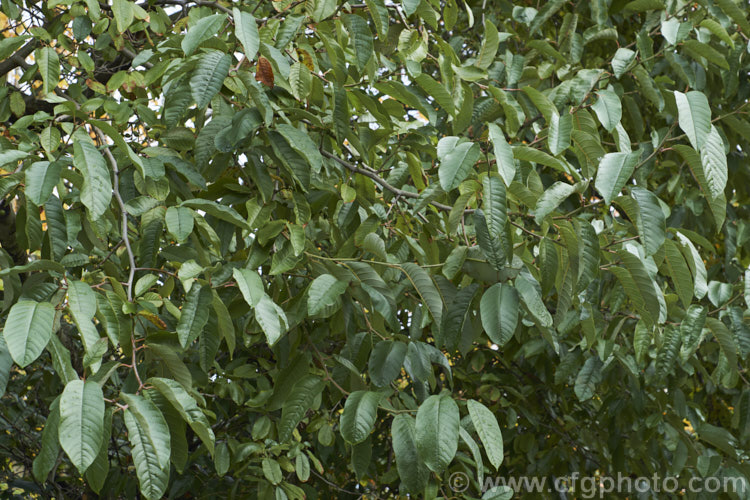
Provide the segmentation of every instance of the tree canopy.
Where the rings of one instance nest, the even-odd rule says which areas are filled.
[[[291,499],[342,498],[511,498],[509,487],[486,488],[485,478],[519,476],[564,477],[583,475],[674,476],[683,490],[692,478],[750,478],[750,184],[749,55],[747,5],[729,0],[617,0],[510,2],[503,0],[228,1],[188,0],[1,0],[0,31],[0,277],[2,281],[0,353],[0,489],[19,498],[170,497]],[[449,478],[459,471],[469,479],[465,489],[455,489]]]

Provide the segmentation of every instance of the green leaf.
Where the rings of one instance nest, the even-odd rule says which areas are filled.
[[[619,96],[613,91],[609,90],[602,90],[597,93],[598,97],[597,101],[592,106],[599,120],[607,131],[611,133],[620,121],[622,117],[622,107]]]
[[[489,230],[488,225],[483,210],[479,209],[474,212],[474,223],[479,247],[489,262],[497,271],[501,271],[505,266],[508,261],[503,243],[503,235],[492,235]]]
[[[39,357],[47,344],[53,332],[53,324],[55,317],[55,309],[53,305],[47,302],[37,302],[27,300],[18,302],[12,307],[4,325],[3,333],[8,352],[19,367],[24,368]]]
[[[7,347],[4,336],[0,336],[0,397],[2,397],[5,393],[11,370],[13,364],[13,360]]]
[[[79,473],[83,474],[93,462],[98,454],[102,442],[104,415],[105,410],[103,393],[99,385],[92,381],[73,380],[67,384],[60,398],[60,409],[59,440],[62,447]]]
[[[368,372],[373,383],[379,387],[386,387],[399,376],[407,353],[407,346],[403,342],[386,340],[377,343],[373,349],[369,358],[368,368]]]
[[[128,406],[127,410],[136,421],[141,439],[145,439],[152,446],[157,459],[158,466],[162,469],[168,467],[170,459],[170,450],[171,450],[169,429],[163,415],[156,405],[148,399],[135,395],[121,392],[120,396]]]
[[[554,104],[545,94],[533,87],[528,86],[522,89],[525,94],[526,94],[548,123],[551,122],[555,114],[559,114]]]
[[[365,391],[354,391],[347,398],[342,415],[341,414],[340,427],[341,435],[348,443],[355,444],[361,443],[367,439],[372,431],[376,418],[378,405],[382,396],[380,393]]]
[[[453,249],[446,259],[446,260],[442,268],[442,272],[445,277],[452,280],[462,267],[466,259],[468,251],[468,248],[464,246],[460,246]]]
[[[540,326],[547,328],[553,326],[553,320],[542,299],[539,285],[533,277],[527,272],[519,274],[515,281],[515,286],[521,298],[528,309]]]
[[[448,394],[430,396],[420,405],[417,413],[415,437],[419,456],[430,470],[438,474],[445,470],[456,454],[459,436],[459,409],[455,402]]]
[[[501,348],[508,342],[515,332],[518,320],[518,291],[513,287],[503,283],[496,283],[483,293],[480,305],[481,320],[485,331],[490,339]]]
[[[666,230],[666,220],[658,199],[655,194],[641,187],[636,186],[631,189],[631,194],[637,205],[638,210],[636,220],[639,233],[645,252],[647,256],[655,254],[662,246],[665,240]]]
[[[730,69],[729,64],[724,56],[718,51],[709,45],[693,39],[688,39],[683,42],[683,46],[689,55],[694,58],[697,62],[702,63],[701,59],[705,58],[707,62],[712,63],[723,69],[728,70]]]
[[[555,157],[564,151],[570,146],[570,142],[572,127],[572,115],[565,113],[561,116],[555,111],[551,117],[549,129],[548,142],[550,151]]]
[[[732,48],[734,48],[734,43],[732,39],[729,35],[724,27],[718,22],[712,19],[705,19],[701,21],[700,26],[706,28],[713,34],[723,41]]]
[[[745,35],[750,34],[750,22],[747,21],[747,12],[739,7],[737,5],[734,0],[716,0],[716,5],[735,22]]]
[[[60,448],[59,439],[59,433],[60,411],[59,405],[60,397],[58,396],[50,406],[48,415],[46,419],[42,433],[40,449],[33,462],[33,475],[38,481],[45,482],[47,478],[57,462]]]
[[[159,457],[153,443],[153,438],[150,434],[151,428],[143,428],[143,420],[136,417],[129,408],[123,411],[123,417],[128,433],[128,438],[131,444],[131,452],[139,483],[141,494],[149,500],[158,500],[164,495],[169,481],[169,467],[161,467]],[[156,439],[160,442],[165,441],[165,436],[160,436]],[[134,395],[130,398],[139,398]]]
[[[693,282],[690,270],[677,244],[672,240],[665,240],[665,257],[664,261],[666,265],[676,291],[684,307],[688,308],[691,303],[693,295]]]
[[[480,69],[488,69],[494,61],[500,42],[497,29],[491,21],[485,19],[484,24],[484,36],[476,64]]]
[[[487,229],[491,238],[496,238],[504,233],[507,221],[506,190],[504,185],[500,178],[493,175],[489,175],[483,179],[483,197],[482,204],[483,212],[486,216]]]
[[[477,283],[473,283],[460,289],[453,298],[452,302],[448,304],[447,311],[443,316],[439,331],[436,336],[435,341],[437,347],[444,347],[450,352],[454,352],[460,347],[462,351],[466,348],[465,343],[460,342],[464,337],[466,328],[471,328],[471,320],[473,316],[471,305],[479,287]]]
[[[226,14],[222,13],[218,13],[199,19],[188,31],[181,43],[181,46],[186,56],[190,56],[202,42],[217,34],[226,19]]]
[[[680,335],[682,342],[680,356],[683,362],[686,362],[697,350],[703,338],[702,331],[706,321],[707,311],[705,307],[694,304],[688,308],[680,325]]]
[[[611,204],[612,200],[617,196],[633,173],[639,157],[639,152],[625,153],[608,153],[600,161],[595,182],[595,187],[602,195],[607,205]]]
[[[624,249],[617,252],[624,266],[610,268],[621,283],[626,293],[649,326],[653,325],[659,320],[660,312],[660,302],[656,293],[661,293],[646,269],[641,259]]]
[[[305,158],[312,168],[313,172],[320,173],[323,163],[323,158],[319,150],[308,134],[291,125],[283,124],[278,124],[276,129],[287,141],[292,148]]]
[[[252,229],[247,222],[233,208],[215,201],[203,199],[191,199],[182,202],[180,206],[186,206],[198,210],[203,210],[208,214],[219,219],[233,224],[241,228],[249,230]]]
[[[311,375],[307,375],[297,382],[293,387],[282,407],[282,412],[278,427],[279,442],[284,442],[290,439],[293,431],[311,408],[316,397],[323,390],[325,383],[318,377]]]
[[[130,27],[134,19],[134,14],[133,3],[128,0],[113,0],[112,6],[112,10],[115,20],[118,32],[123,33]]]
[[[635,328],[633,342],[634,351],[638,365],[642,365],[647,354],[652,341],[652,329],[647,326],[644,320],[640,320],[636,323]]]
[[[345,291],[348,285],[346,282],[340,281],[330,274],[324,274],[314,279],[308,290],[308,298],[307,303],[308,309],[308,313],[313,316],[317,315],[338,302],[339,298]]]
[[[467,403],[468,410],[473,424],[484,446],[485,451],[491,464],[498,470],[503,460],[503,437],[496,418],[494,414],[485,406],[480,402],[470,399]]]
[[[70,351],[63,345],[56,335],[52,335],[49,342],[46,347],[50,354],[55,371],[65,385],[66,384],[79,378],[77,373],[72,367]],[[1,348],[5,348],[5,341],[0,337]],[[5,387],[0,382],[0,389]],[[4,361],[5,357],[1,356],[0,357]],[[6,349],[4,354],[8,354]]]
[[[312,89],[312,75],[309,69],[303,64],[297,62],[291,65],[290,71],[289,82],[291,88],[292,94],[297,100],[301,101],[307,98]]]
[[[699,155],[691,146],[676,144],[672,148],[679,153],[690,169],[704,195],[716,223],[716,227],[717,231],[721,229],[726,216],[726,198],[723,193],[715,198],[711,195],[711,191],[703,164]]]
[[[711,113],[708,101],[706,97],[702,92],[692,91],[685,94],[678,91],[674,91],[674,95],[678,111],[678,122],[681,129],[687,136],[693,148],[700,151],[705,143],[711,130]]]
[[[93,144],[83,141],[76,141],[74,145],[74,164],[83,176],[84,180],[80,195],[81,201],[88,210],[88,217],[93,220],[99,218],[108,210],[112,195],[112,184],[108,167],[103,157]]]
[[[192,232],[194,227],[193,211],[188,208],[182,207],[175,207],[173,206],[166,209],[165,220],[167,229],[179,244],[185,242]]]
[[[381,39],[387,35],[389,24],[389,14],[384,2],[384,0],[365,0],[366,5],[375,25],[378,34]]]
[[[31,37],[27,35],[20,35],[22,36],[15,35],[17,36],[5,37],[0,41],[0,61],[3,61],[13,54],[13,53],[27,42]]]
[[[246,302],[252,307],[256,307],[265,293],[262,280],[257,271],[245,268],[246,269],[233,269],[233,276]]]
[[[548,215],[557,209],[560,204],[576,191],[576,187],[564,182],[558,181],[544,191],[537,201],[534,211],[535,221],[539,224]]]
[[[22,160],[30,156],[30,153],[11,149],[12,150],[6,150],[0,151],[0,166],[4,166],[10,164],[12,164],[15,170],[17,162]]]
[[[268,344],[272,346],[278,341],[281,336],[288,328],[288,324],[286,316],[283,310],[277,306],[269,296],[264,294],[255,307],[255,318],[261,327],[266,336]]]
[[[214,451],[214,444],[215,440],[214,433],[206,417],[197,405],[195,401],[177,381],[164,378],[155,377],[148,379],[148,383],[152,385],[168,400],[181,416],[190,426],[206,446],[212,455]]]
[[[190,85],[192,96],[198,108],[204,109],[221,89],[224,81],[228,74],[231,62],[231,56],[218,51],[212,50],[202,55],[195,70],[190,80]]]
[[[565,161],[554,157],[542,151],[526,146],[516,146],[512,147],[514,158],[524,161],[528,161],[551,167],[559,172],[570,173],[570,169]]]
[[[40,206],[44,204],[50,196],[54,188],[60,179],[61,165],[56,162],[43,162],[34,162],[25,172],[25,181],[26,185],[25,192],[27,197],[36,205]]]
[[[96,458],[87,470],[85,475],[88,485],[98,494],[105,484],[109,471],[109,457],[108,452],[112,428],[112,416],[113,412],[111,408],[105,411],[104,422],[102,428],[102,440],[100,448]]]
[[[717,319],[710,317],[706,317],[706,321],[705,325],[718,341],[721,351],[727,359],[728,365],[732,371],[737,370],[737,352],[738,348],[733,335],[724,323]]]
[[[602,364],[598,356],[594,355],[588,358],[578,373],[575,380],[574,391],[578,400],[582,402],[591,399],[595,393],[597,386],[601,380],[602,376],[601,372]]]
[[[209,307],[212,301],[211,287],[207,285],[202,285],[198,283],[194,283],[187,294],[176,329],[180,343],[184,347],[190,345],[199,335],[208,321],[209,317]]]
[[[253,60],[257,54],[260,43],[260,39],[256,21],[252,14],[240,10],[234,6],[233,11],[233,18],[235,26],[235,35],[242,45],[245,53],[245,57],[249,60]]]
[[[42,93],[46,95],[55,90],[59,82],[60,74],[60,63],[58,55],[55,49],[51,47],[43,47],[35,51],[35,60],[39,68],[43,83],[42,88]]]
[[[454,115],[455,113],[454,99],[444,86],[425,73],[421,73],[414,78],[417,84],[445,110],[450,115]]]
[[[92,321],[97,309],[97,302],[96,293],[92,291],[90,286],[86,283],[82,281],[69,281],[68,286],[68,302],[69,308],[81,335],[81,339],[87,352],[93,349],[100,336]]]
[[[697,299],[702,299],[706,294],[708,290],[707,281],[707,271],[702,258],[693,244],[687,237],[680,232],[676,232],[676,236],[682,252],[694,278],[694,294]]]
[[[512,149],[505,139],[503,132],[500,127],[493,123],[488,123],[488,135],[493,145],[493,149],[495,156],[497,171],[503,180],[506,186],[510,186],[515,177],[516,167]]]
[[[423,303],[428,309],[436,324],[440,324],[442,319],[443,303],[441,298],[429,274],[423,269],[417,265],[412,263],[406,263],[401,265],[402,270],[419,295]]]
[[[438,158],[440,162],[438,173],[441,187],[447,192],[457,187],[465,179],[480,156],[480,149],[478,144],[471,142],[458,143],[458,137],[453,136],[442,138],[438,143],[437,150]]]
[[[636,53],[632,50],[625,48],[618,48],[611,62],[615,77],[618,79],[624,74],[635,59]]]
[[[677,360],[677,356],[680,345],[680,334],[678,328],[673,325],[669,324],[664,327],[661,340],[662,343],[659,349],[655,363],[655,377],[662,380],[673,371]]]
[[[415,420],[409,415],[401,413],[394,417],[391,427],[391,439],[397,467],[402,483],[408,491],[416,494],[424,489],[428,481],[430,473],[418,453]]]
[[[723,195],[727,184],[728,176],[727,159],[722,138],[715,126],[711,125],[709,134],[701,151],[701,159],[707,183],[709,194],[712,198],[716,199]]]
[[[465,428],[463,425],[459,429],[460,440],[464,443],[470,451],[475,465],[477,469],[477,480],[478,484],[484,484],[484,461],[479,446],[473,438]]]
[[[344,23],[350,35],[356,57],[357,67],[362,72],[372,56],[373,52],[373,41],[372,34],[368,25],[364,18],[358,15],[351,14],[342,16]]]

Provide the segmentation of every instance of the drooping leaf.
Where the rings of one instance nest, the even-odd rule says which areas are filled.
[[[620,100],[616,93],[610,90],[603,90],[598,93],[598,99],[592,106],[599,120],[607,131],[611,133],[620,121],[622,117],[622,108]]]
[[[674,95],[678,110],[678,119],[679,125],[682,130],[687,136],[693,148],[700,151],[705,143],[711,130],[711,113],[707,98],[702,92],[696,91],[692,91],[685,94],[675,90]]]
[[[39,49],[35,53],[35,59],[39,69],[43,81],[42,92],[47,95],[56,88],[59,82],[60,74],[60,61],[56,50],[51,47],[44,47]]]
[[[341,416],[340,426],[342,437],[348,442],[352,444],[357,444],[363,442],[371,433],[376,417],[378,405],[382,395],[376,392],[362,391],[355,391],[348,396],[343,412]]]
[[[482,296],[480,307],[481,317],[483,327],[489,338],[500,347],[504,346],[512,336],[516,329],[518,318],[518,291],[513,287],[503,283],[498,283],[491,286]]]
[[[399,475],[407,490],[415,493],[424,489],[429,477],[430,472],[418,452],[416,426],[414,418],[407,414],[399,414],[394,417],[391,427],[391,439]]]
[[[279,440],[283,442],[288,440],[294,430],[307,412],[310,409],[315,398],[322,390],[324,386],[324,382],[316,376],[308,375],[297,382],[292,389],[282,407],[281,419],[278,425]]]
[[[190,345],[199,335],[208,321],[209,315],[209,309],[212,299],[211,291],[209,286],[194,283],[187,294],[176,329],[180,343],[184,347]]]
[[[79,472],[83,474],[94,461],[98,455],[103,435],[103,426],[105,409],[103,392],[99,385],[92,381],[73,380],[67,384],[60,398],[60,420],[58,432],[61,446]]]
[[[713,198],[717,198],[723,195],[727,182],[727,160],[724,148],[724,143],[715,126],[711,125],[710,131],[707,136],[701,152],[701,160],[706,178],[709,194]]]
[[[600,161],[595,182],[595,187],[604,198],[606,204],[609,205],[614,198],[622,189],[633,173],[639,156],[637,152],[627,153],[608,153]]]
[[[194,72],[190,80],[190,86],[193,98],[196,104],[199,109],[206,107],[211,100],[220,90],[229,70],[231,62],[231,56],[212,50],[202,55]]]
[[[94,219],[101,217],[109,207],[112,196],[112,184],[108,167],[101,153],[91,143],[84,141],[76,141],[74,145],[74,163],[77,169],[82,173],[84,180],[80,195],[81,201],[89,211],[89,218]]]
[[[407,351],[407,346],[403,342],[386,340],[377,343],[373,349],[369,359],[368,370],[370,377],[375,385],[379,387],[386,387],[400,374]]]
[[[123,411],[123,417],[128,433],[128,438],[131,444],[131,450],[141,493],[149,500],[156,500],[162,497],[167,487],[169,480],[169,467],[161,467],[159,457],[153,443],[153,439],[149,437],[149,429],[143,427],[143,419],[137,418],[129,408]],[[160,441],[164,442],[165,438],[162,434]]]
[[[488,408],[478,401],[470,400],[467,403],[468,410],[475,428],[484,446],[484,449],[492,465],[498,469],[503,460],[503,438],[496,417]]]
[[[442,472],[452,460],[457,450],[459,434],[459,409],[455,402],[447,395],[433,395],[426,399],[419,407],[416,420],[415,438],[419,456],[430,470],[437,473]]]
[[[258,51],[260,43],[260,39],[257,26],[256,21],[252,14],[242,11],[235,7],[233,10],[233,18],[235,25],[235,35],[242,45],[245,52],[245,57],[250,60],[254,59]]]
[[[138,428],[140,438],[147,441],[153,449],[160,469],[168,468],[171,447],[169,429],[163,415],[156,405],[148,399],[143,397],[122,392],[120,396],[127,405],[129,413],[134,419]]]

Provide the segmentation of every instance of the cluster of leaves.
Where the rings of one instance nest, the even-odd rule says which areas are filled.
[[[513,495],[507,488],[483,489],[489,475],[568,476],[572,473],[678,476],[682,488],[694,477],[750,477],[750,322],[750,176],[745,149],[750,150],[748,20],[734,0],[614,0],[523,2],[464,0],[269,1],[113,0],[1,0],[0,72],[7,81],[0,89],[0,276],[2,283],[0,366],[3,486],[16,496],[75,497],[104,491],[109,496],[246,498],[451,497],[450,474],[463,471],[472,479],[464,495],[500,499]]]

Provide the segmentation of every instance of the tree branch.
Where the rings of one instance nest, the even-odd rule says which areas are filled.
[[[11,71],[19,67],[28,67],[28,63],[27,65],[24,59],[34,51],[38,44],[37,40],[33,39],[14,53],[4,61],[0,63],[0,76],[4,76]]]
[[[122,215],[122,241],[124,242],[128,256],[130,268],[127,284],[127,292],[128,300],[132,302],[132,291],[136,267],[134,255],[129,239],[128,232],[128,212],[119,190],[119,176],[120,172],[115,159],[108,147],[103,133],[97,128],[93,126],[100,141],[104,147],[104,152],[113,170],[114,174],[113,193],[120,207]]]
[[[335,161],[352,172],[367,176],[386,190],[398,196],[406,198],[419,198],[419,194],[397,188],[378,175],[377,172],[367,167],[363,168],[358,167],[322,149],[321,154],[326,157]],[[438,202],[432,201],[430,204],[442,211],[450,212],[452,207]],[[473,213],[474,209],[467,209],[463,213]]]

